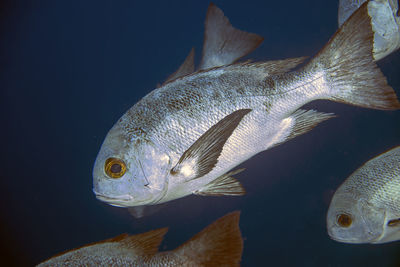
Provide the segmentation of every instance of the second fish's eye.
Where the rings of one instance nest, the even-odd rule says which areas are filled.
[[[116,179],[121,177],[125,174],[126,170],[126,166],[125,163],[121,160],[117,158],[108,158],[105,162],[104,170],[108,177]]]
[[[337,216],[337,222],[339,226],[344,227],[349,227],[352,223],[352,219],[350,215],[346,214],[339,214],[341,215]]]

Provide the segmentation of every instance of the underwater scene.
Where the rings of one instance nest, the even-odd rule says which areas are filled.
[[[375,216],[372,224],[365,219],[368,237],[344,236],[331,225],[348,228],[359,223],[346,211],[326,221],[334,211],[331,202],[340,207],[350,204],[343,195],[335,194],[341,184],[357,177],[382,182],[390,176],[389,199],[399,204],[399,152],[388,155],[382,164],[376,157],[400,145],[400,50],[374,58],[384,78],[376,68],[371,55],[362,58],[372,44],[365,45],[370,29],[363,24],[365,12],[357,11],[334,37],[338,24],[339,0],[231,1],[105,1],[50,1],[5,0],[0,5],[0,74],[2,129],[0,224],[2,266],[34,266],[62,252],[105,240],[135,251],[136,267],[147,264],[174,265],[236,266],[239,261],[241,266],[400,266],[400,217],[398,205],[390,211],[365,205],[365,195],[360,196],[359,209]],[[188,104],[201,102],[202,108],[179,113],[189,105],[180,98],[180,92],[190,95]],[[339,86],[358,89],[357,93],[340,94],[332,91]],[[276,92],[261,100],[257,98],[269,90]],[[244,103],[236,99],[244,95],[252,100]],[[115,247],[104,247],[104,256]],[[293,69],[298,75],[283,75]],[[393,13],[400,26],[399,12]],[[381,214],[384,227],[376,217]],[[238,33],[234,28],[253,34]],[[370,171],[368,162],[377,167]],[[70,266],[84,265],[83,260]],[[136,108],[129,109],[145,97]],[[251,64],[268,61],[277,63]],[[198,245],[208,249],[197,250]],[[268,89],[258,88],[261,83]]]

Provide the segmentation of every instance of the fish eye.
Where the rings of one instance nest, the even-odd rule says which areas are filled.
[[[117,179],[121,177],[125,174],[126,170],[126,166],[124,162],[121,160],[117,158],[108,158],[105,162],[105,164],[104,169],[106,174],[111,178]]]
[[[395,219],[388,221],[387,225],[390,227],[400,226],[400,218],[396,219]]]
[[[338,225],[342,227],[346,227],[346,228],[350,226],[351,226],[352,222],[352,219],[350,215],[346,214],[339,214],[341,215],[337,216],[337,221]]]

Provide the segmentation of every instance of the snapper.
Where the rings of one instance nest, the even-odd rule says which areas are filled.
[[[383,243],[400,240],[400,145],[368,161],[347,178],[344,182],[336,191],[332,199],[327,215],[327,225],[328,233],[332,239],[340,242],[351,243]]]
[[[93,172],[93,191],[98,199],[114,206],[131,207],[163,203],[192,194],[211,196],[226,195],[242,195],[246,192],[241,185],[233,176],[242,170],[231,170],[236,166],[260,152],[287,141],[310,130],[319,123],[333,117],[333,114],[301,109],[302,106],[314,100],[323,99],[369,108],[385,110],[397,110],[400,106],[396,95],[375,63],[372,56],[373,32],[366,4],[362,5],[341,27],[318,54],[300,67],[306,58],[299,58],[262,62],[233,63],[257,47],[262,40],[260,36],[235,29],[219,8],[212,4],[208,8],[205,26],[205,37],[202,60],[199,68],[195,73],[192,51],[180,68],[163,84],[144,97],[124,114],[115,124],[106,136],[95,162]]]

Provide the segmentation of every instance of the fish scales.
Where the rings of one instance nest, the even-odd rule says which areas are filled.
[[[398,147],[371,160],[366,163],[352,174],[352,179],[348,179],[340,188],[345,192],[353,193],[355,198],[363,198],[372,203],[378,207],[388,207],[391,212],[396,214],[400,214],[400,147]]]
[[[257,46],[262,38],[234,29],[220,9],[211,4],[207,16],[205,40],[202,63],[210,68],[189,74],[193,68],[193,52],[191,52],[177,73],[184,73],[180,77],[175,73],[160,87],[151,92],[125,113],[109,132],[97,157],[93,171],[95,193],[97,198],[116,206],[129,207],[158,204],[192,194],[211,195],[244,195],[244,189],[231,175],[238,174],[231,169],[260,152],[284,142],[310,130],[319,123],[332,117],[332,114],[300,109],[304,104],[317,99],[325,99],[374,109],[393,110],[400,108],[397,96],[373,61],[372,54],[372,32],[370,18],[365,4],[340,28],[320,52],[306,63],[297,68],[306,58],[290,59],[257,63],[246,63],[231,64]],[[232,47],[235,51],[230,55]]]
[[[342,242],[349,243],[385,243],[400,240],[400,145],[368,161],[348,177],[336,191],[331,201],[327,215],[327,224],[328,232],[332,239]]]

